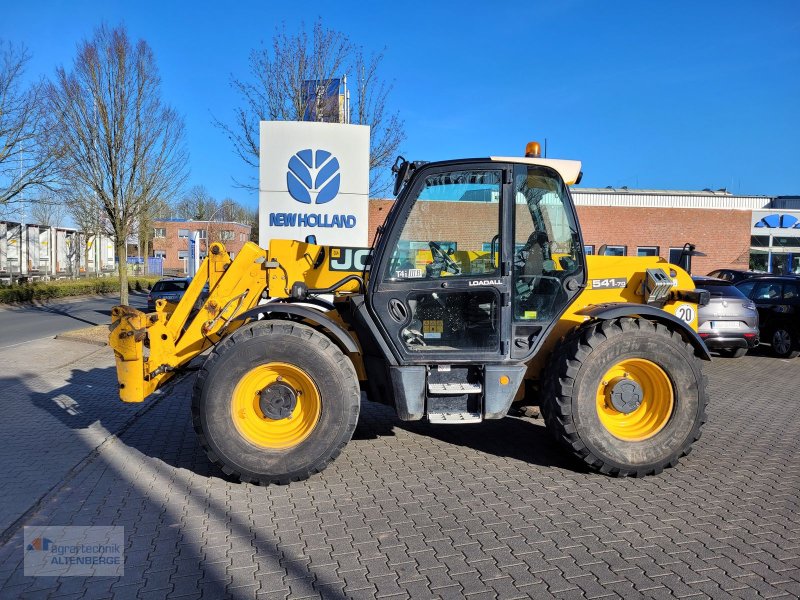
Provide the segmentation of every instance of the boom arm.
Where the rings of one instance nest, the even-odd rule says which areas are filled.
[[[290,240],[272,240],[269,252],[252,243],[247,242],[233,260],[220,242],[214,243],[178,305],[171,305],[164,300],[157,300],[155,313],[147,314],[129,306],[117,306],[112,309],[109,342],[115,354],[121,400],[128,402],[141,402],[170,378],[176,370],[222,339],[226,335],[248,322],[249,318],[236,318],[258,305],[266,288],[269,298],[289,298],[294,283],[301,283],[313,290],[336,287],[337,293],[355,291],[359,285],[358,278],[344,282],[353,272],[331,271],[325,259],[330,251],[326,247]],[[209,285],[209,293],[199,310],[195,310],[205,283]]]

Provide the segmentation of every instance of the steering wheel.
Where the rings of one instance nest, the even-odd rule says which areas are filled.
[[[429,241],[429,245],[435,262],[441,261],[445,265],[443,270],[452,274],[457,275],[461,273],[461,267],[443,250],[439,244],[433,241]]]

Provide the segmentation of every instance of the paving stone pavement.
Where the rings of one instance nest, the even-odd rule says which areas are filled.
[[[400,423],[387,408],[366,401],[354,439],[329,469],[303,483],[263,488],[228,481],[208,462],[197,443],[189,418],[190,379],[181,383],[142,414],[115,442],[106,444],[54,492],[28,520],[29,525],[123,525],[126,537],[125,574],[122,578],[24,577],[21,529],[0,550],[0,596],[7,598],[504,598],[763,598],[800,596],[800,363],[749,355],[739,360],[717,360],[706,369],[710,379],[710,420],[693,453],[676,468],[646,479],[614,479],[588,472],[561,452],[538,421],[512,418],[480,425],[448,426]],[[107,416],[120,407],[109,402]]]
[[[144,406],[119,403],[114,400],[116,385],[113,353],[106,347],[48,338],[25,343],[0,351],[0,404],[2,411],[0,422],[0,463],[3,467],[0,489],[0,532],[4,531],[19,518],[40,498],[66,477],[68,473],[109,436],[125,425]]]

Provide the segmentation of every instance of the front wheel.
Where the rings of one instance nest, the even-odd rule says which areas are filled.
[[[622,318],[608,321],[594,322],[578,329],[553,353],[545,382],[542,412],[550,432],[581,460],[600,472],[617,476],[641,476],[660,473],[664,468],[674,466],[682,456],[688,454],[706,419],[705,379],[701,371],[701,362],[690,345],[675,331],[643,319]]]
[[[307,325],[288,321],[262,320],[242,327],[225,340],[209,355],[198,374],[192,406],[194,427],[210,459],[221,467],[224,473],[238,477],[242,481],[262,484],[285,483],[306,478],[324,468],[335,458],[351,438],[357,423],[360,406],[359,384],[353,364],[329,338]]]

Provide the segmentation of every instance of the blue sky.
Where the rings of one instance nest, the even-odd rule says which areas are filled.
[[[800,2],[596,2],[588,0],[505,2],[346,3],[166,1],[6,2],[0,10],[0,37],[27,45],[33,56],[29,74],[50,76],[58,64],[70,65],[77,44],[101,22],[125,24],[133,37],[145,39],[154,49],[163,80],[164,97],[185,116],[191,171],[188,185],[203,184],[218,198],[229,196],[255,207],[257,196],[234,186],[233,178],[244,180],[253,173],[236,157],[224,135],[211,124],[212,115],[228,118],[238,100],[229,84],[230,74],[245,76],[249,49],[270,41],[274,28],[282,23],[291,31],[320,17],[325,25],[343,31],[368,50],[385,50],[382,74],[395,85],[390,101],[405,120],[407,139],[401,150],[408,159],[431,160],[471,156],[523,154],[526,141],[547,139],[549,157],[582,159],[585,176],[582,185],[678,189],[728,188],[736,193],[800,195]]]

